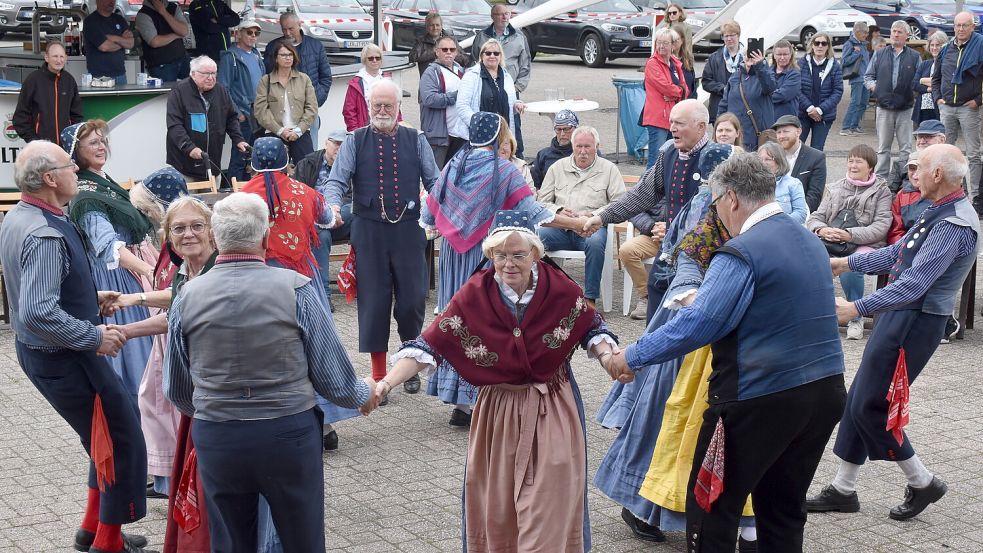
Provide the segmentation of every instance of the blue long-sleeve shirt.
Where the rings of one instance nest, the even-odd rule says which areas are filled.
[[[318,190],[324,197],[326,206],[340,206],[351,187],[351,180],[357,170],[356,163],[356,147],[353,139],[348,139],[341,146],[331,170],[327,183],[323,186],[318,181]],[[422,181],[425,189],[429,191],[440,175],[440,170],[435,162],[431,147],[423,133],[417,133],[418,149],[420,155]],[[371,168],[361,168],[366,171]]]
[[[355,408],[364,404],[372,392],[367,384],[356,377],[346,351],[334,331],[334,327],[314,289],[312,281],[296,289],[296,315],[302,341],[307,355],[310,379],[316,392],[339,406]],[[183,295],[178,294],[168,314],[168,324],[170,336],[163,369],[163,382],[164,394],[181,412],[193,417],[195,410],[192,400],[194,388],[190,371],[190,360],[181,325],[181,303]]]
[[[754,290],[753,274],[750,267],[742,258],[726,253],[718,253],[712,260],[696,298],[691,305],[680,310],[679,314],[651,334],[644,335],[635,343],[625,349],[625,358],[629,367],[636,370],[646,366],[682,356],[705,345],[719,340],[736,328],[751,302]]]
[[[855,302],[855,306],[861,315],[866,316],[876,313],[887,311],[914,301],[923,296],[955,259],[972,254],[975,248],[975,234],[971,228],[943,221],[933,227],[913,259],[910,267],[902,272],[892,283]],[[908,240],[903,239],[890,246],[878,249],[872,252],[851,255],[847,259],[849,268],[853,271],[871,274],[885,273],[889,271],[896,260],[900,249]]]

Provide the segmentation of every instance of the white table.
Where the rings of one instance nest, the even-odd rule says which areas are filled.
[[[599,109],[598,102],[587,100],[578,100],[569,99],[561,101],[560,100],[531,102],[525,104],[525,112],[536,113],[543,115],[554,114],[565,109],[575,112],[579,112],[590,111]]]

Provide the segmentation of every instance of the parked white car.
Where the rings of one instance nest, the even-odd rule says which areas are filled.
[[[356,0],[245,0],[245,12],[252,15],[262,28],[258,43],[262,46],[283,35],[279,23],[280,14],[287,11],[296,13],[301,22],[303,34],[321,40],[327,53],[358,53],[365,46],[373,42],[373,27],[370,14]]]
[[[834,45],[839,45],[845,42],[852,32],[854,22],[863,21],[870,25],[875,25],[874,19],[868,15],[850,6],[844,1],[839,1],[818,15],[808,20],[804,24],[790,32],[785,38],[794,44],[807,45],[816,32],[824,32],[830,35]]]

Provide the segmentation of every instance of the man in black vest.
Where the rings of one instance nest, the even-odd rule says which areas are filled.
[[[877,100],[876,121],[876,130],[878,143],[877,160],[875,171],[878,176],[887,179],[891,169],[891,148],[895,138],[898,143],[900,159],[907,159],[911,150],[912,120],[912,110],[914,103],[914,95],[912,85],[921,59],[917,52],[906,46],[909,35],[909,28],[906,22],[899,20],[893,23],[891,28],[890,45],[875,52],[864,76],[864,83]]]
[[[400,339],[404,341],[417,337],[422,329],[426,309],[427,273],[425,255],[426,237],[418,222],[420,213],[420,183],[428,192],[440,175],[432,150],[423,133],[397,124],[396,118],[400,107],[401,91],[391,80],[383,79],[376,83],[369,92],[370,125],[355,131],[342,145],[323,191],[326,205],[335,211],[335,226],[343,224],[341,215],[342,198],[351,189],[353,196],[353,216],[350,239],[356,257],[355,270],[358,294],[359,351],[371,353],[373,379],[378,381],[386,376],[386,357],[390,336],[390,319],[395,318]],[[405,382],[404,387],[410,393],[418,392],[420,383],[418,379]]]
[[[182,10],[176,3],[163,0],[145,0],[135,19],[136,30],[143,40],[143,55],[144,67],[149,75],[167,82],[175,81],[188,77],[190,72],[190,60],[184,45],[184,39],[190,31],[189,25]]]

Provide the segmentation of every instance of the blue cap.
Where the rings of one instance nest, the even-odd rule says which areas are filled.
[[[253,170],[257,172],[272,171],[282,171],[288,166],[288,158],[287,149],[282,140],[277,137],[268,136],[256,139],[253,148],[251,163]]]
[[[77,137],[85,123],[83,122],[71,125],[62,129],[60,136],[62,147],[69,155],[73,161],[78,161],[76,157],[76,153]]]
[[[562,109],[555,114],[554,121],[554,128],[560,126],[564,126],[579,127],[579,118],[574,111],[567,109]]]
[[[501,118],[497,113],[487,112],[477,112],[472,115],[469,127],[469,140],[472,146],[486,146],[493,143],[498,136],[501,125]]]
[[[327,139],[336,142],[341,143],[345,141],[348,134],[346,130],[341,128],[337,128],[330,131],[327,136]]]
[[[945,134],[946,130],[942,122],[938,120],[923,120],[913,134],[918,135],[928,135]]]
[[[188,190],[186,181],[182,174],[172,167],[168,165],[152,173],[144,179],[142,184],[161,202],[166,209],[172,201],[182,195],[188,195]]]
[[[718,165],[732,156],[735,150],[733,146],[728,144],[710,143],[705,146],[700,153],[700,158],[698,164],[698,168],[700,175],[700,180],[707,181],[712,173]],[[696,174],[693,178],[696,179]]]

